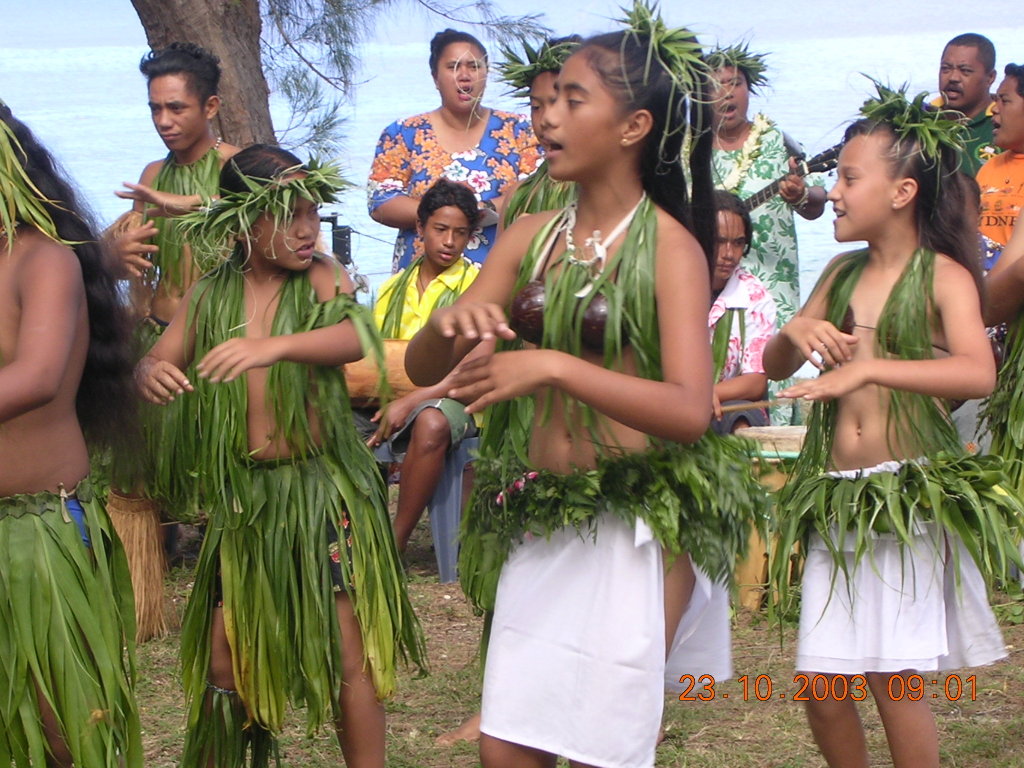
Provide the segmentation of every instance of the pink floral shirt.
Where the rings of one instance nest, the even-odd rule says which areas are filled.
[[[776,333],[776,303],[760,280],[741,266],[738,266],[711,307],[708,320],[709,333],[712,337],[715,325],[728,309],[744,309],[745,331],[741,333],[740,316],[735,317],[731,331],[725,365],[719,381],[750,373],[765,373],[762,359],[765,346],[770,338]]]

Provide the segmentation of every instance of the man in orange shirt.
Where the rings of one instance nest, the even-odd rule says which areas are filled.
[[[1004,152],[985,163],[976,175],[981,190],[980,232],[1002,247],[1008,242],[1024,201],[1024,65],[1007,64],[1004,71],[1005,76],[997,91],[993,112],[994,141]]]

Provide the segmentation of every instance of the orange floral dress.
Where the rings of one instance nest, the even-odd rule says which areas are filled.
[[[400,195],[420,198],[435,181],[442,177],[467,184],[482,202],[494,199],[511,189],[514,184],[532,173],[539,162],[539,149],[529,121],[522,116],[498,110],[492,110],[478,147],[464,152],[450,153],[439,144],[431,124],[429,114],[422,114],[392,123],[382,133],[378,142],[368,184],[368,208],[371,213],[382,204]],[[422,253],[422,245],[413,229],[401,229],[397,237],[392,267],[394,272],[404,268]],[[497,235],[497,225],[475,229],[464,254],[477,263],[483,262]]]

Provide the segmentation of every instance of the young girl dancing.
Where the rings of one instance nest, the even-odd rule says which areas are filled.
[[[980,313],[977,237],[956,175],[960,125],[922,107],[924,94],[909,103],[903,94],[878,85],[878,98],[865,102],[861,118],[847,129],[835,186],[828,195],[836,213],[835,236],[838,241],[866,240],[869,248],[837,256],[826,269],[810,300],[765,348],[765,370],[774,380],[788,377],[808,359],[824,372],[817,378],[789,387],[781,395],[814,401],[807,438],[795,472],[779,498],[780,542],[772,568],[775,583],[784,591],[793,543],[802,541],[805,554],[797,665],[817,686],[806,708],[812,732],[830,767],[865,767],[870,763],[856,705],[870,691],[877,704],[895,767],[939,765],[938,735],[927,697],[914,695],[916,673],[992,663],[1006,653],[987,599],[983,575],[992,577],[1014,556],[1012,528],[1021,526],[1021,505],[998,485],[1003,477],[998,457],[966,456],[949,416],[948,399],[982,397],[993,388],[996,370]]]
[[[106,768],[115,765],[140,768],[143,760],[138,713],[134,697],[134,610],[127,561],[105,511],[92,497],[86,441],[97,449],[124,446],[133,398],[127,322],[106,257],[69,184],[58,175],[51,156],[0,101],[0,513],[0,691],[0,765]]]
[[[184,766],[242,766],[264,766],[275,749],[287,702],[306,706],[308,731],[334,720],[347,766],[384,766],[384,711],[379,701],[394,689],[396,658],[402,655],[422,664],[422,639],[410,606],[388,519],[383,485],[372,456],[354,429],[340,365],[360,358],[375,337],[369,312],[354,301],[350,281],[336,262],[313,252],[319,231],[318,204],[332,200],[342,180],[331,166],[303,165],[292,153],[256,144],[238,153],[221,171],[221,199],[208,211],[183,216],[194,249],[208,250],[233,242],[230,258],[191,287],[169,327],[136,370],[144,397],[177,409],[167,434],[169,454],[158,474],[164,493],[208,509],[209,523],[181,633],[185,688],[190,704]]]
[[[746,537],[758,486],[745,480],[746,456],[715,438],[704,438],[710,418],[711,364],[706,325],[713,226],[704,80],[696,40],[685,30],[670,30],[640,3],[628,15],[629,30],[589,39],[564,64],[544,126],[551,177],[578,183],[578,203],[564,210],[520,218],[501,236],[476,281],[452,307],[437,311],[409,347],[406,365],[413,380],[424,384],[439,380],[477,342],[490,353],[458,364],[452,396],[468,398],[470,413],[488,409],[472,511],[465,517],[460,565],[463,588],[478,607],[493,611],[483,690],[481,757],[486,768],[552,766],[561,754],[575,766],[652,766],[662,710],[667,658],[687,637],[707,643],[708,655],[690,657],[709,674],[729,673],[727,606],[709,582],[729,574]],[[688,105],[693,116],[694,155],[682,157]],[[682,161],[687,160],[695,194],[689,205]],[[492,353],[498,336],[505,351]]]
[[[555,85],[558,74],[567,58],[577,49],[582,40],[579,34],[546,40],[536,51],[524,40],[524,54],[522,58],[509,48],[501,49],[505,59],[498,67],[501,77],[513,90],[514,95],[528,99],[531,119],[531,126],[541,148],[547,151],[544,136],[544,115],[556,96]],[[556,181],[549,176],[547,164],[542,161],[534,172],[519,182],[507,197],[501,215],[501,228],[505,229],[522,214],[563,208],[574,196],[574,185],[570,182]]]

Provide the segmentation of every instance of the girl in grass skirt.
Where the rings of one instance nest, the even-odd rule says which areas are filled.
[[[690,659],[709,674],[729,674],[727,604],[712,584],[729,573],[747,537],[757,491],[744,468],[746,455],[704,435],[710,420],[711,362],[706,326],[709,291],[708,257],[715,238],[705,83],[698,43],[686,29],[671,30],[647,7],[638,3],[629,14],[627,31],[592,38],[567,60],[558,77],[558,95],[542,122],[550,175],[577,184],[579,202],[564,210],[521,217],[500,237],[476,281],[452,307],[438,311],[410,345],[406,365],[417,384],[436,382],[457,364],[453,394],[471,401],[470,413],[488,409],[473,508],[464,521],[459,571],[464,589],[479,608],[493,612],[484,678],[481,754],[484,766],[553,766],[559,754],[575,765],[653,766],[667,675],[676,678],[676,653],[695,637],[716,652]],[[690,204],[684,162],[691,175],[694,202]],[[693,156],[683,153],[686,135],[692,136]],[[479,344],[477,358],[462,360],[467,350]]]
[[[861,118],[847,130],[836,183],[828,196],[836,212],[835,235],[838,241],[866,240],[869,248],[840,255],[830,263],[809,301],[767,346],[763,360],[770,378],[783,379],[809,360],[824,373],[780,393],[814,401],[806,442],[794,473],[779,499],[779,543],[771,569],[775,584],[785,595],[792,546],[799,541],[805,554],[797,666],[802,673],[847,676],[847,685],[818,690],[806,706],[812,732],[830,766],[868,766],[869,759],[855,701],[874,695],[895,766],[939,766],[936,726],[927,698],[904,695],[911,674],[990,663],[1006,655],[987,597],[985,578],[993,579],[1015,555],[1011,541],[1022,523],[1020,502],[1004,490],[1000,459],[966,455],[950,418],[949,400],[985,396],[995,383],[995,367],[980,312],[977,242],[957,169],[962,126],[942,114],[923,110],[924,93],[910,103],[903,94],[878,85],[878,97],[865,103]]]
[[[189,710],[184,766],[264,766],[274,752],[287,703],[305,707],[309,733],[333,720],[348,766],[384,766],[384,698],[393,692],[398,658],[424,663],[422,638],[408,599],[388,519],[383,484],[371,454],[355,432],[340,365],[361,358],[372,344],[384,360],[368,311],[356,304],[348,278],[335,261],[314,252],[319,230],[318,204],[332,201],[342,181],[333,167],[301,163],[293,154],[256,144],[237,154],[221,172],[221,198],[209,210],[182,217],[194,248],[233,247],[229,259],[191,287],[169,328],[136,369],[144,397],[174,409],[157,480],[168,498],[208,509],[209,523],[182,629],[182,653]]]
[[[0,766],[55,766],[85,768],[142,767],[139,719],[134,696],[134,610],[126,559],[105,511],[92,498],[86,442],[98,449],[120,448],[129,442],[132,393],[127,323],[106,258],[68,183],[58,176],[51,156],[0,101],[0,642],[3,658],[0,673]]]

